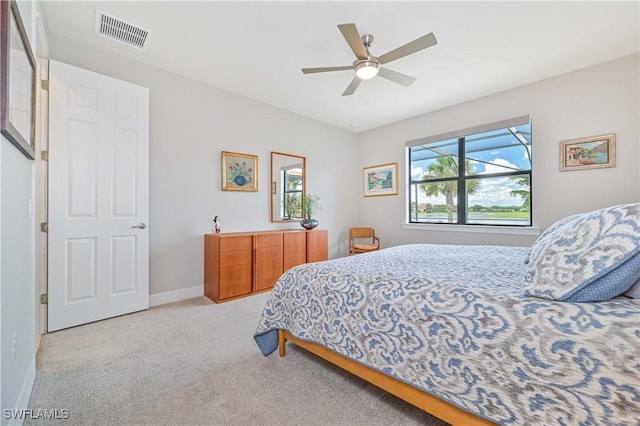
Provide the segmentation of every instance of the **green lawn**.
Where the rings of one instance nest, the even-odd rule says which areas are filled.
[[[497,218],[521,218],[525,219],[529,217],[529,213],[521,211],[515,211],[513,212],[470,212],[469,215],[471,217],[476,217]]]
[[[529,212],[516,211],[514,212],[470,212],[469,215],[470,218],[507,219],[529,219]],[[421,212],[417,214],[419,218],[438,217],[447,216],[447,212],[431,212],[427,213]]]

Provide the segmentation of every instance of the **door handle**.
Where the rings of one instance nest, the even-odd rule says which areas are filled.
[[[133,226],[130,228],[134,228],[145,229],[147,227],[146,223],[140,223],[140,224]]]

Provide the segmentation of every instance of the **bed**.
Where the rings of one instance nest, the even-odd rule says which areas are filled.
[[[584,425],[601,424],[640,425],[640,300],[623,296],[640,276],[640,204],[633,204],[577,216],[549,228],[531,248],[416,244],[388,248],[376,252],[298,266],[287,271],[278,281],[268,299],[254,337],[265,356],[279,349],[282,356],[287,339],[453,424]]]

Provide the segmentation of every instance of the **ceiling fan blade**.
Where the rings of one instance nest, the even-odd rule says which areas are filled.
[[[430,33],[417,39],[391,51],[384,54],[378,58],[381,65],[398,59],[438,44],[434,33]]]
[[[353,94],[362,81],[359,77],[355,76],[354,78],[346,89],[343,93],[342,96],[348,96]]]
[[[353,52],[358,59],[367,59],[367,53],[359,34],[355,24],[351,23],[347,24],[341,24],[337,26]]]
[[[388,69],[384,68],[380,68],[378,72],[378,76],[379,76],[404,86],[409,86],[418,79],[411,76],[404,74]]]
[[[302,68],[303,75],[304,74],[317,73],[328,72],[337,71],[348,70],[352,70],[354,66],[340,66],[336,67],[330,67],[308,68]]]

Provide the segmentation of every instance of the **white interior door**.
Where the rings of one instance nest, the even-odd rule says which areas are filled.
[[[52,331],[145,309],[149,307],[148,162],[149,138],[149,89],[52,60],[50,64],[49,117],[49,247],[48,330]]]

